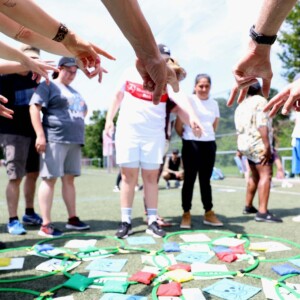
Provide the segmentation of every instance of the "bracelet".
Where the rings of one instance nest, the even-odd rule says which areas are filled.
[[[60,25],[56,35],[52,40],[57,41],[55,42],[59,42],[63,41],[69,30],[68,29],[64,24],[60,23]]]

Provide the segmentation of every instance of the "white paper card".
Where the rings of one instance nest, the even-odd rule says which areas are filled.
[[[222,264],[210,264],[199,262],[195,262],[191,264],[191,270],[193,274],[196,272],[228,272],[228,269],[226,265]],[[207,280],[219,278],[231,278],[234,276],[228,275],[221,275],[201,276],[195,276],[194,274],[194,279],[199,280]]]
[[[180,235],[180,238],[185,242],[207,242],[211,240],[206,234],[198,233],[200,234],[188,234]]]
[[[180,245],[180,248],[182,252],[187,252],[185,251],[194,252],[209,252],[211,251],[209,246],[206,244],[188,244],[186,245]]]
[[[219,239],[218,239],[213,242],[214,245],[224,246],[231,247],[235,247],[241,245],[245,243],[245,240],[238,239],[236,238],[232,238],[224,237]]]
[[[23,267],[25,258],[11,258],[10,265],[6,266],[0,267],[0,270],[7,270],[18,269],[22,269]]]
[[[173,254],[167,254],[168,260],[167,260],[165,256],[161,256],[143,255],[141,256],[142,262],[142,264],[158,267],[165,267],[169,265],[169,264],[174,265],[172,264],[177,264],[177,262]]]
[[[36,268],[36,270],[42,271],[51,272],[58,270],[62,270],[66,268],[67,271],[71,270],[77,267],[82,262],[78,261],[74,262],[75,261],[65,261],[58,259],[51,259],[39,264]],[[67,269],[66,267],[67,265]]]
[[[186,289],[182,289],[182,294],[186,300],[204,300],[206,299],[203,294],[201,290],[198,288],[184,288]]]
[[[74,239],[67,242],[64,246],[64,247],[69,248],[87,248],[89,246],[95,246],[97,241],[96,239],[84,240],[78,240]]]
[[[290,250],[292,249],[279,242],[271,241],[269,242],[264,242],[250,243],[250,250],[262,249],[266,249],[265,253],[266,252],[273,252]]]
[[[93,270],[89,272],[88,276],[89,278],[93,277],[104,276],[111,276],[106,278],[101,278],[94,280],[94,282],[99,283],[103,283],[108,280],[112,280],[125,281],[127,280],[128,272],[107,272],[101,271]],[[101,286],[95,285],[91,285],[87,288],[91,288],[100,289],[103,287]]]

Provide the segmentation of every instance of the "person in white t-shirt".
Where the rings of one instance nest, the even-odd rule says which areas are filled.
[[[200,136],[202,127],[199,120],[196,116],[187,98],[181,93],[175,93],[170,89],[162,95],[160,102],[155,106],[152,101],[153,93],[143,89],[142,79],[135,69],[130,69],[125,72],[125,77],[128,80],[122,80],[123,84],[122,88],[118,91],[107,114],[106,119],[105,131],[108,132],[110,128],[114,126],[113,121],[115,115],[120,108],[116,129],[115,141],[116,149],[116,162],[121,166],[122,180],[122,186],[120,195],[121,205],[121,221],[120,226],[116,234],[117,238],[125,238],[132,233],[131,217],[134,194],[134,190],[137,180],[140,167],[142,175],[147,214],[148,224],[147,233],[159,238],[165,236],[165,231],[161,229],[157,221],[158,189],[158,183],[157,181],[159,169],[163,159],[165,144],[165,135],[166,103],[169,97],[181,108],[178,112],[193,128],[193,133]]]
[[[217,128],[220,116],[218,103],[209,96],[211,85],[211,79],[209,75],[205,74],[198,74],[195,79],[194,92],[190,98],[193,107],[202,124],[204,132],[200,137],[195,137],[192,133],[190,126],[184,124],[180,118],[177,118],[175,128],[177,132],[182,138],[183,144],[182,153],[182,157],[185,173],[185,177],[182,189],[182,202],[183,214],[180,228],[191,228],[191,216],[190,211],[192,207],[192,200],[195,180],[198,174],[199,179],[201,198],[205,212],[203,223],[207,225],[216,226],[223,226],[223,224],[217,217],[212,209],[213,205],[212,200],[212,193],[210,181],[215,161],[216,151],[215,132]]]

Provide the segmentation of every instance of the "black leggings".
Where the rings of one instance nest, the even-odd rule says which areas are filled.
[[[184,174],[184,179],[182,191],[182,207],[185,213],[186,212],[190,211],[192,207],[192,201],[194,185],[198,173],[202,204],[205,211],[206,212],[212,209],[213,206],[212,201],[212,192],[210,182],[211,177],[215,161],[216,153],[216,145],[215,141],[201,141],[185,140],[183,139],[182,157],[185,175]]]

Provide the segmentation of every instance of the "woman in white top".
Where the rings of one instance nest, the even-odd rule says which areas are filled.
[[[203,221],[205,225],[218,226],[223,226],[223,223],[217,218],[212,209],[213,205],[212,200],[212,193],[210,181],[215,161],[216,152],[215,133],[220,118],[218,103],[213,99],[209,95],[211,87],[211,79],[209,75],[205,74],[196,75],[193,95],[190,98],[193,107],[203,127],[204,132],[200,137],[196,137],[192,134],[191,127],[185,124],[178,117],[176,121],[176,131],[182,138],[183,143],[182,154],[182,158],[185,172],[185,176],[182,191],[182,207],[184,212],[182,217],[181,228],[191,228],[191,217],[190,212],[192,205],[193,190],[195,181],[198,173],[201,194],[201,198],[205,212]]]

